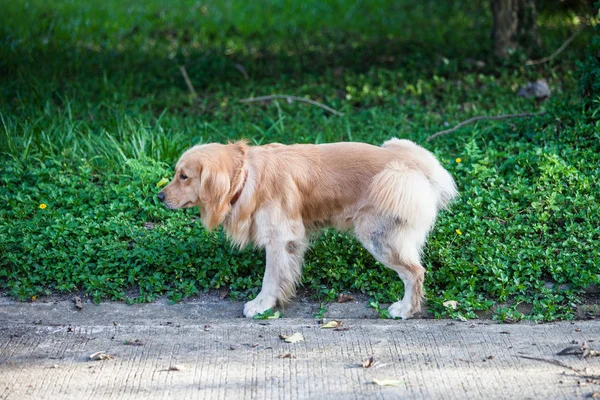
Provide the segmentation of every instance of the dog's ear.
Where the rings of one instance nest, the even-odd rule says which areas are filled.
[[[228,197],[230,193],[231,185],[230,177],[228,171],[211,170],[207,168],[203,168],[201,175],[200,190],[199,197],[204,206],[206,216],[202,214],[202,219],[207,229],[211,230],[221,223],[224,216],[229,210],[229,206]]]
[[[223,202],[229,193],[231,184],[229,174],[224,171],[211,171],[207,169],[203,169],[201,176],[200,191],[200,200],[206,204]]]

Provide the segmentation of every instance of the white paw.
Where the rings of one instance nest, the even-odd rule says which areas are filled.
[[[276,303],[276,298],[272,296],[267,296],[260,294],[253,300],[246,303],[244,307],[244,317],[251,318],[258,314],[262,313],[271,308],[275,307]]]
[[[387,309],[390,317],[395,318],[401,318],[404,320],[410,318],[412,315],[412,306],[399,301],[394,303]]]

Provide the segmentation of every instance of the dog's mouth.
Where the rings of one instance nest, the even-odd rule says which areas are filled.
[[[160,200],[166,208],[170,209],[171,210],[175,210],[183,208],[189,208],[194,207],[194,205],[193,201],[188,201],[180,205],[177,205],[167,199],[168,198],[162,197],[164,198],[160,198]]]
[[[193,202],[191,201],[189,201],[185,203],[182,205],[177,206],[169,202],[166,201],[162,203],[170,210],[175,210],[183,208],[189,208],[193,207]]]
[[[176,207],[171,204],[167,202],[163,202],[164,206],[169,209],[171,210],[175,210],[178,208]]]

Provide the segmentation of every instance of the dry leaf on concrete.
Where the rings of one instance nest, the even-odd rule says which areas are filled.
[[[600,352],[590,347],[588,343],[585,340],[581,346],[571,346],[564,349],[556,355],[581,355],[583,359],[591,357],[600,356]]]
[[[82,310],[83,308],[83,304],[81,298],[79,296],[75,296],[73,300],[77,309]]]
[[[376,378],[373,378],[373,383],[374,383],[380,386],[399,386],[404,382],[400,380],[387,379],[384,379],[380,380]]]
[[[329,329],[338,328],[342,326],[343,324],[343,322],[338,320],[333,320],[323,325],[322,324],[321,329]]]
[[[341,293],[340,293],[337,300],[338,303],[343,303],[355,300],[353,296]]]
[[[280,334],[279,338],[283,340],[286,342],[290,343],[294,343],[299,342],[304,340],[304,338],[302,334],[298,332],[295,333],[291,335],[286,335]]]
[[[138,346],[143,346],[144,344],[145,343],[138,339],[133,339],[135,340],[125,340],[123,344],[125,345]]]
[[[99,352],[92,353],[89,357],[90,360],[95,361],[104,360],[108,360],[113,359],[113,357],[103,351],[99,351]]]
[[[362,367],[365,368],[369,368],[373,366],[375,362],[374,357],[375,356],[372,356],[362,361]]]

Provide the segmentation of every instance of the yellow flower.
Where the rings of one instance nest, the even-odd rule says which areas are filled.
[[[462,161],[462,160],[460,157],[455,159],[456,163],[461,163]]]
[[[455,231],[458,235],[462,235],[462,231],[460,229],[456,229]]]
[[[48,206],[44,203],[43,203],[39,205],[39,206],[40,209],[44,209]]]
[[[37,300],[37,296],[32,296],[31,299],[32,301],[36,301]]]

